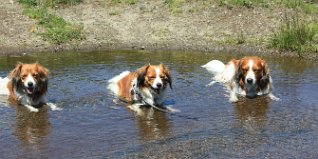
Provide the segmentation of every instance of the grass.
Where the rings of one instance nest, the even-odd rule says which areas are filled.
[[[237,33],[235,36],[228,34],[224,34],[223,36],[225,37],[220,41],[219,42],[220,44],[225,45],[238,45],[245,44],[247,41],[248,40],[243,33],[244,32],[239,32],[241,33]]]
[[[229,8],[230,9],[236,6],[246,7],[249,8],[257,6],[268,7],[272,6],[273,5],[282,5],[289,8],[295,9],[299,9],[305,12],[306,13],[318,13],[318,7],[313,4],[306,2],[303,0],[219,0],[219,2],[218,2],[220,6],[225,6]]]
[[[170,33],[170,30],[166,27],[158,27],[158,29],[157,29],[153,32],[153,36],[154,35],[158,37],[164,37]]]
[[[19,3],[28,5],[29,6],[46,6],[50,7],[61,4],[70,5],[72,5],[82,2],[82,0],[18,0]]]
[[[186,2],[186,0],[164,0],[164,4],[168,5],[170,9],[173,13],[182,13],[183,11],[182,6],[183,8],[183,6]]]
[[[318,23],[311,23],[305,22],[297,18],[294,18],[290,20],[287,20],[282,24],[277,32],[273,34],[273,35],[270,41],[270,47],[280,49],[278,50],[285,51],[292,51],[297,52],[298,56],[301,57],[303,56],[303,53],[313,52],[318,53]]]
[[[126,4],[133,5],[137,3],[138,3],[139,0],[110,0],[111,4],[117,4],[121,3]]]
[[[306,2],[302,0],[280,0],[282,4],[289,8],[296,9],[300,9],[304,11],[304,12],[309,14],[310,13],[318,13],[318,7],[310,3]]]
[[[37,21],[37,25],[41,26],[45,31],[38,33],[42,38],[48,41],[53,44],[60,45],[58,44],[68,43],[82,39],[82,32],[83,28],[82,26],[74,25],[68,22],[67,22],[62,18],[48,12],[48,7],[52,4],[71,4],[78,3],[82,0],[48,0],[44,1],[34,0],[20,0],[19,2],[23,4],[25,4],[25,8],[24,13],[25,14],[32,19],[38,20]]]

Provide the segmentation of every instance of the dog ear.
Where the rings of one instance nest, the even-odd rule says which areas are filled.
[[[263,59],[261,63],[263,70],[262,76],[269,76],[269,67],[267,63],[266,63]]]
[[[161,66],[163,70],[163,72],[167,78],[168,79],[164,79],[169,83],[169,85],[172,90],[172,80],[171,75],[169,70],[164,64],[160,64],[160,68]]]
[[[244,87],[244,83],[243,78],[244,77],[241,65],[242,65],[242,60],[233,60],[234,65],[238,68],[237,69],[235,75],[235,80],[239,82],[237,83],[242,87]]]
[[[137,75],[137,86],[140,86],[145,83],[145,77],[148,69],[150,65],[151,64],[148,64],[140,68],[136,71]]]
[[[263,69],[262,73],[262,77],[260,81],[262,87],[264,84],[264,86],[267,85],[267,82],[268,84],[270,79],[269,74],[269,67],[267,63],[263,60],[262,60],[261,64]]]
[[[40,78],[42,82],[47,82],[48,81],[48,77],[49,73],[48,69],[47,69],[41,65],[37,62],[36,63],[36,67],[38,71],[39,75]]]
[[[234,65],[237,67],[235,75],[237,75],[235,77],[236,81],[240,81],[242,79],[243,73],[241,68],[242,62],[242,60],[233,60]]]
[[[13,84],[17,83],[20,79],[21,69],[23,65],[24,64],[19,62],[16,66],[10,73],[9,75],[8,75],[10,79],[11,79]]]
[[[48,86],[48,77],[49,73],[48,69],[47,69],[37,62],[36,61],[36,66],[38,73],[40,81],[39,86],[40,88],[41,86],[40,92],[43,93],[43,94],[47,92]]]

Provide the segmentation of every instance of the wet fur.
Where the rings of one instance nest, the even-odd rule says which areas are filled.
[[[217,82],[222,83],[227,87],[230,93],[230,101],[233,102],[239,101],[237,95],[249,97],[254,97],[262,95],[266,95],[268,94],[271,99],[276,100],[280,100],[272,94],[272,80],[269,74],[269,68],[267,63],[263,60],[257,57],[245,57],[238,60],[234,59],[229,62],[225,66],[221,61],[213,60],[206,64],[201,67],[208,69],[207,70],[214,75],[213,80],[208,86],[210,86]],[[249,65],[249,61],[253,61],[253,72],[255,76],[255,84],[251,85],[245,83],[245,79],[249,71],[244,70],[243,68]]]
[[[242,66],[244,63],[242,62],[245,62],[249,60],[251,58],[255,60],[253,61],[258,61],[260,66],[261,72],[257,74],[255,74],[256,76],[256,83],[258,87],[257,87],[255,91],[260,92],[265,90],[268,89],[270,89],[266,91],[271,91],[272,89],[272,87],[269,74],[269,68],[267,63],[263,60],[253,57],[249,57],[247,58],[243,58],[240,60],[232,60],[237,69],[236,74],[235,72],[236,76],[235,82],[239,82],[238,83],[242,90],[248,91],[245,87],[245,79],[246,75],[242,70]]]
[[[38,63],[28,64],[18,63],[15,68],[11,71],[7,77],[0,80],[1,83],[0,86],[2,90],[0,93],[3,95],[8,95],[8,100],[12,102],[20,104],[25,106],[32,112],[38,112],[37,108],[43,105],[47,105],[53,110],[62,110],[52,103],[46,103],[44,97],[48,89],[48,80],[49,70],[44,67]],[[36,84],[32,90],[32,94],[28,94],[25,86],[23,82],[27,81],[23,75],[28,74],[29,75],[33,72],[32,79]]]
[[[156,66],[152,66],[149,64],[138,69],[134,72],[129,72],[127,71],[113,78],[108,81],[109,82],[108,89],[109,89],[120,99],[130,104],[139,104],[150,105],[161,106],[162,104],[162,99],[167,85],[169,85],[171,89],[172,87],[172,82],[170,73],[167,67],[162,64]],[[162,79],[163,84],[162,87],[159,92],[156,92],[151,86],[152,82],[150,78],[148,77],[150,72],[155,68],[159,68],[161,69],[163,74],[164,74],[164,79]],[[139,93],[140,93],[140,96],[142,100],[143,101],[139,101],[135,99],[131,92],[135,90]]]
[[[25,102],[20,104],[26,104],[31,105],[36,107],[43,103],[42,99],[43,97],[46,93],[48,89],[48,77],[49,71],[38,63],[33,64],[33,66],[29,69],[34,69],[38,74],[38,78],[36,79],[37,87],[36,87],[32,96],[26,94],[24,86],[21,77],[21,71],[24,64],[20,63],[11,71],[11,72],[8,77],[9,79],[9,84],[8,82],[7,87],[9,90],[9,97],[10,99],[16,101],[20,99],[17,99],[23,97],[28,98],[30,99]],[[20,96],[22,97],[17,97]]]

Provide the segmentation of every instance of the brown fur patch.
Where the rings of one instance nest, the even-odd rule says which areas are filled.
[[[132,82],[137,76],[137,74],[133,72],[131,72],[119,81],[118,81],[119,97],[123,100],[130,103],[131,102],[132,102],[131,94]]]
[[[245,57],[240,60],[237,61],[239,61],[237,65],[237,73],[238,79],[237,79],[239,84],[242,89],[244,88],[244,82],[248,72],[250,68],[249,63],[250,60],[254,61],[253,62],[252,70],[255,74],[256,81],[259,86],[259,91],[267,87],[267,86],[269,82],[269,70],[268,65],[265,61],[258,57]],[[231,61],[236,61],[234,60],[233,60]]]
[[[7,85],[8,91],[9,89],[9,99],[13,100],[17,100],[17,95],[16,97],[15,90],[16,90],[23,87],[26,78],[30,73],[36,82],[39,89],[33,96],[35,101],[47,92],[48,82],[48,78],[49,70],[44,67],[38,63],[36,62],[37,63],[28,64],[18,63],[15,68],[11,71],[7,78],[11,79]]]
[[[159,77],[163,80],[163,84],[165,88],[167,84],[169,84],[171,88],[171,76],[169,71],[167,67],[162,64],[158,65],[154,65],[154,66],[148,64],[136,70],[135,72],[131,72],[120,80],[118,81],[119,97],[123,100],[129,103],[132,102],[131,91],[133,86],[132,85],[132,81],[137,78],[137,85],[141,90],[150,88],[155,79],[157,75],[155,70],[158,68],[162,71],[159,72]]]

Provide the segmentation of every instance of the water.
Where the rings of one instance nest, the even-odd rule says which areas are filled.
[[[25,107],[9,104],[3,96],[0,105],[0,158],[118,158],[283,158],[318,158],[318,106],[317,101],[318,79],[318,65],[314,62],[288,58],[277,58],[263,57],[269,64],[274,82],[275,89],[274,94],[279,97],[281,101],[272,101],[264,97],[253,99],[245,99],[235,104],[228,102],[227,94],[221,85],[216,84],[211,87],[205,87],[210,81],[211,76],[200,66],[213,59],[226,61],[243,55],[191,53],[104,52],[82,53],[37,54],[20,57],[12,57],[4,56],[0,57],[0,75],[5,77],[18,61],[27,62],[38,61],[50,70],[49,92],[46,97],[49,102],[55,102],[63,111],[53,111],[47,108],[43,108],[37,113],[30,113]],[[170,68],[173,79],[173,90],[167,89],[165,102],[182,111],[173,115],[144,108],[144,115],[138,115],[123,106],[116,105],[112,102],[113,98],[106,89],[107,80],[126,70],[134,70],[148,63],[157,64],[161,62]]]

